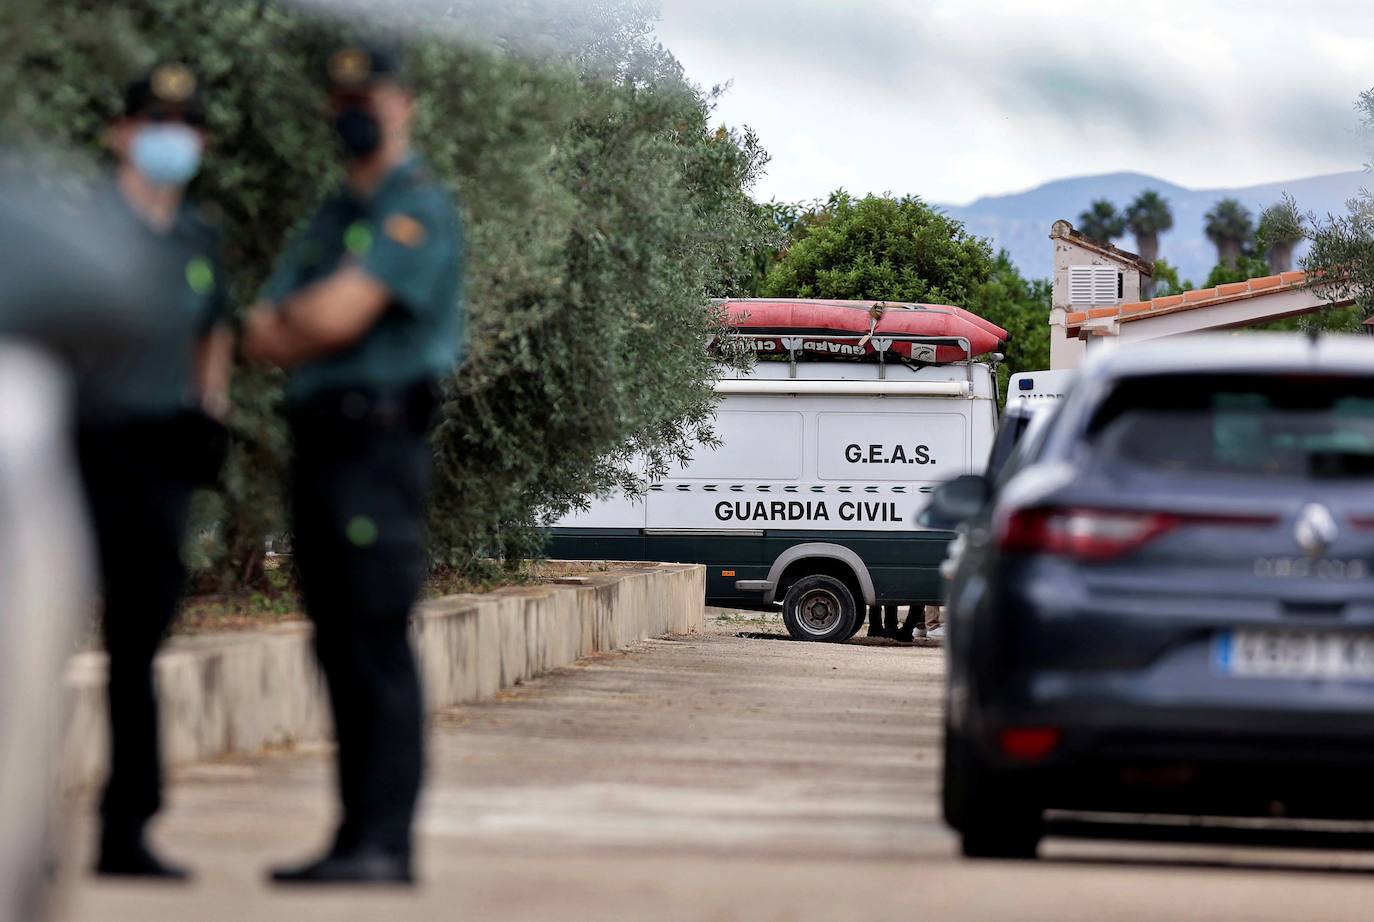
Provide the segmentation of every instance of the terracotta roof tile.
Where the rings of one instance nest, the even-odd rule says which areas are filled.
[[[1122,319],[1137,319],[1175,311],[1190,310],[1243,299],[1281,289],[1304,287],[1308,282],[1304,272],[1287,272],[1280,275],[1268,276],[1211,288],[1188,291],[1181,294],[1157,298],[1150,301],[1127,303],[1108,308],[1098,308],[1069,314],[1066,319],[1068,328],[1072,330],[1080,327],[1089,320],[1116,316]]]

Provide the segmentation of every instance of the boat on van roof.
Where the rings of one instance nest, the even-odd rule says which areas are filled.
[[[953,305],[932,305],[893,301],[802,299],[731,299],[712,302],[724,313],[726,322],[740,334],[757,340],[750,347],[761,353],[792,353],[827,358],[870,358],[889,352],[908,360],[930,364],[947,364],[1002,350],[1010,338],[1006,330],[964,309]]]

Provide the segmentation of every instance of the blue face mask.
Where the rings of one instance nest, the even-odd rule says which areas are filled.
[[[180,123],[150,124],[139,129],[132,142],[131,157],[136,168],[153,184],[187,184],[198,172],[201,158],[201,141],[196,132],[188,126]]]

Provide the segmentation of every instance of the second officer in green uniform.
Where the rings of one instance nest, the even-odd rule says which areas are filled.
[[[411,883],[412,822],[422,775],[422,694],[406,625],[427,571],[423,513],[433,463],[427,436],[436,405],[436,381],[452,373],[459,356],[463,317],[460,302],[461,227],[451,196],[409,146],[414,97],[389,51],[361,46],[340,49],[327,62],[333,123],[346,154],[346,185],[322,205],[284,253],[259,305],[244,322],[243,347],[246,358],[288,369],[287,405],[295,447],[292,493],[295,560],[334,714],[342,820],[327,854],[315,862],[272,875],[280,883]]]

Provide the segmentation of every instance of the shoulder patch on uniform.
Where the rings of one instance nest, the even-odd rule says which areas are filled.
[[[423,243],[427,235],[426,227],[418,220],[404,213],[396,212],[386,218],[383,225],[383,231],[388,237],[405,246],[414,248]]]

